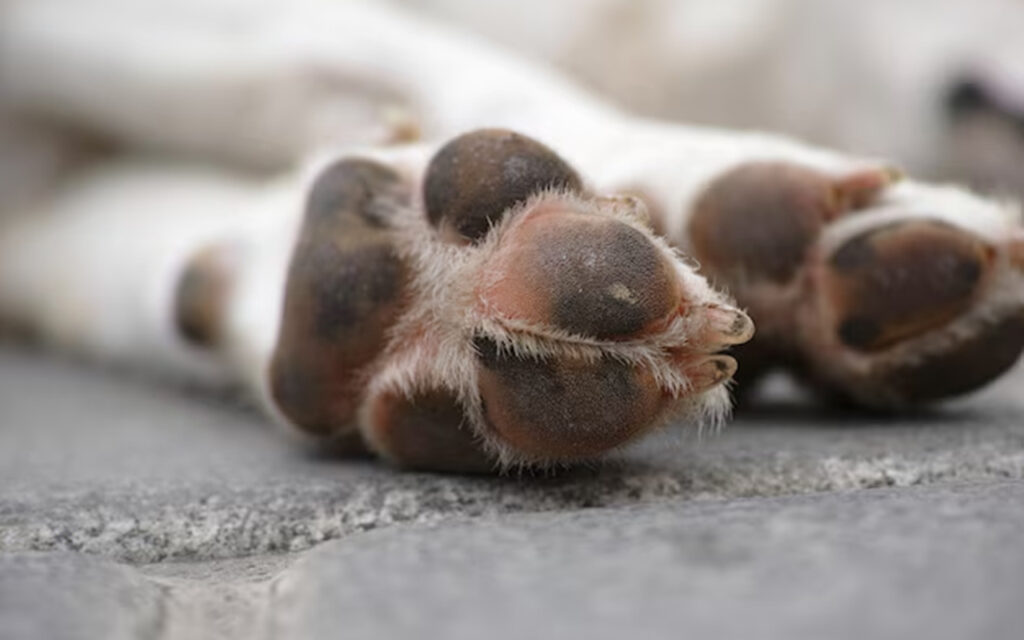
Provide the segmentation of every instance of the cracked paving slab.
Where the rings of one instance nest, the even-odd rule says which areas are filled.
[[[546,478],[491,478],[399,473],[372,462],[333,459],[289,438],[259,417],[218,401],[17,350],[0,350],[0,551],[79,551],[133,563],[212,559],[301,551],[328,540],[399,523],[430,523],[452,518],[618,506],[673,499],[702,500],[784,495],[876,487],[1024,479],[1024,426],[1019,419],[1024,407],[1024,374],[1020,370],[985,392],[932,414],[900,417],[828,415],[815,408],[784,401],[737,420],[720,435],[701,437],[675,429],[622,453],[611,464]]]

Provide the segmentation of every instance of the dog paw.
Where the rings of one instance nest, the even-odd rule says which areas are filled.
[[[868,169],[837,176],[790,163],[751,163],[730,171],[711,183],[696,201],[688,227],[688,244],[708,277],[734,294],[749,309],[759,327],[759,336],[749,347],[753,361],[790,363],[811,382],[870,407],[896,407],[943,399],[977,389],[1007,371],[1024,348],[1024,276],[1019,256],[1024,238],[1016,214],[951,187],[933,187],[900,180],[890,169]]]
[[[717,292],[646,225],[642,204],[632,197],[596,197],[572,167],[538,141],[504,130],[479,130],[454,139],[403,177],[386,163],[346,158],[327,169],[312,186],[304,224],[287,277],[282,326],[270,373],[271,396],[283,417],[308,432],[329,436],[359,428],[369,446],[386,459],[405,467],[462,471],[568,463],[595,458],[634,439],[681,412],[709,422],[720,419],[729,406],[724,386],[737,368],[734,360],[720,351],[749,339],[754,329],[748,317]]]

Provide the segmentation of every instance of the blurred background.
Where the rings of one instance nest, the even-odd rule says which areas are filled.
[[[570,0],[553,4],[536,0],[499,0],[483,3],[466,0],[418,0],[405,3],[435,18],[475,31],[528,57],[551,63],[632,111],[651,116],[724,127],[763,129],[791,134],[814,143],[853,152],[891,158],[922,177],[966,181],[983,190],[1024,193],[1024,45],[1024,4],[1015,0],[867,0],[852,2],[837,0]]]
[[[423,20],[478,35],[538,64],[551,65],[619,105],[640,114],[699,124],[778,131],[829,147],[891,159],[921,177],[966,182],[987,192],[1024,194],[1024,50],[1024,4],[1015,0],[864,0],[854,3],[837,0],[565,0],[555,3],[539,0],[394,0],[390,3]],[[148,22],[135,20],[131,39],[118,34],[114,24],[142,4],[158,8],[162,2],[125,3],[120,0],[87,3],[108,10],[82,11],[81,3],[44,0],[9,0],[0,10],[0,191],[7,201],[45,185],[49,174],[81,160],[82,154],[123,142],[97,125],[94,110],[64,98],[68,88],[97,102],[118,100],[94,82],[95,73],[115,83],[125,58],[166,75],[202,72],[202,54],[220,55],[216,33],[224,33],[223,48],[234,42],[229,30],[205,29],[202,48],[173,46],[195,43],[170,29],[157,10]],[[217,26],[249,16],[295,13],[344,0],[315,0],[302,2],[215,0],[179,3],[195,25],[206,23]],[[88,53],[91,41],[81,33],[108,34],[102,46],[124,55],[100,57],[78,77],[68,65],[45,65],[47,42],[69,43]],[[167,119],[138,126],[174,127]],[[72,150],[66,143],[71,131],[78,139]],[[189,96],[182,96],[181,110],[187,113]],[[102,61],[120,59],[107,70]]]

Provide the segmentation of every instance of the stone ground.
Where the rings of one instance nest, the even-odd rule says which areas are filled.
[[[772,404],[737,419],[722,435],[701,437],[678,430],[651,439],[604,465],[551,477],[486,478],[400,473],[368,461],[339,460],[288,438],[259,417],[227,402],[8,348],[0,351],[0,638],[11,638],[522,638],[526,637],[991,638],[1024,638],[1024,369],[972,398],[932,413],[896,418],[828,412],[778,391]]]

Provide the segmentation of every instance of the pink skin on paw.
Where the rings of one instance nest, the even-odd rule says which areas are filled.
[[[533,214],[504,237],[484,279],[487,284],[478,292],[486,310],[498,316],[542,327],[554,327],[576,334],[604,340],[628,340],[660,331],[683,303],[682,286],[668,258],[640,231],[618,220],[579,212],[548,209]]]

